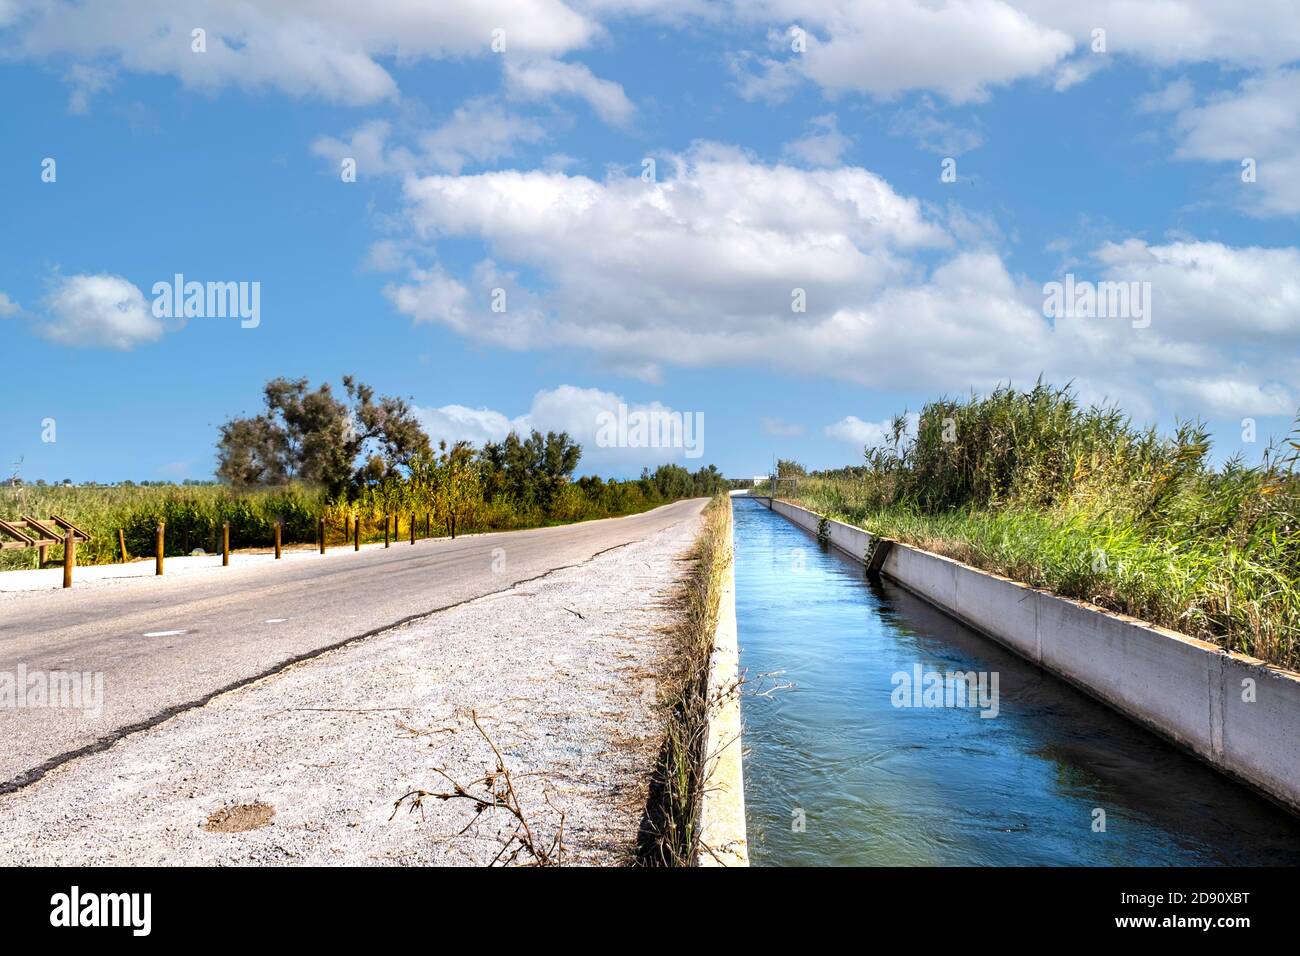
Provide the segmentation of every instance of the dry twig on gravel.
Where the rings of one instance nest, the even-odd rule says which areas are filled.
[[[470,715],[475,727],[494,753],[496,766],[481,779],[467,786],[460,783],[443,768],[434,768],[435,772],[450,784],[453,789],[445,792],[432,792],[421,789],[409,792],[396,800],[390,822],[405,802],[409,813],[421,808],[424,799],[451,800],[466,800],[474,804],[474,815],[458,835],[464,834],[474,826],[486,811],[503,809],[517,822],[513,832],[503,842],[502,848],[489,864],[507,866],[516,862],[523,853],[531,865],[544,866],[561,865],[565,850],[563,841],[565,813],[552,805],[549,792],[544,797],[547,806],[559,813],[559,823],[555,833],[548,842],[536,834],[523,810],[510,772],[498,747],[480,724],[476,711],[471,711]]]

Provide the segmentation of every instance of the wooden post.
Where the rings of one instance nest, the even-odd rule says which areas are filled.
[[[427,538],[431,537],[431,518],[430,514],[426,511],[425,533],[425,537]]]
[[[124,563],[128,561],[128,554],[126,548],[123,529],[119,528],[118,531],[118,538],[121,560]]]
[[[388,515],[384,515],[385,536],[384,545],[386,549],[390,546],[389,527],[389,519]]]
[[[64,541],[63,588],[71,588],[73,581],[73,570],[75,566],[75,559],[76,539],[73,530],[66,530]]]
[[[359,515],[353,525],[353,529],[354,551],[359,551],[360,543],[360,519]]]
[[[47,546],[42,544],[38,548],[38,569],[44,566],[47,561]]]
[[[228,566],[230,554],[229,537],[229,522],[223,522],[222,531],[222,566]]]
[[[156,575],[161,576],[164,572],[164,543],[165,523],[159,523],[156,530]]]
[[[274,526],[274,555],[276,560],[280,560],[282,555],[282,522],[277,521]]]
[[[319,546],[320,554],[324,555],[326,552],[326,540],[325,535],[326,531],[325,526],[325,520],[323,517],[319,519],[318,527],[319,541]]]
[[[416,529],[417,517],[415,513],[412,513],[410,521],[410,542],[413,546],[416,542]]]

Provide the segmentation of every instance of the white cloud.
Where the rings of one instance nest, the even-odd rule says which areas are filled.
[[[349,105],[372,103],[397,96],[397,84],[379,60],[394,58],[399,61],[491,54],[492,30],[503,29],[510,52],[551,57],[584,47],[600,29],[597,23],[562,0],[479,0],[471,4],[419,3],[408,0],[371,0],[363,5],[346,0],[269,0],[256,4],[235,4],[204,0],[112,0],[90,4],[55,0],[30,7],[30,14],[15,25],[17,54],[32,57],[70,57],[136,72],[173,74],[187,87],[211,91],[231,86],[253,91],[269,87],[294,96],[313,96]],[[207,31],[207,52],[193,52],[190,32],[198,26]]]
[[[551,59],[532,59],[521,61],[511,58],[506,61],[505,68],[506,87],[511,96],[529,100],[549,99],[558,95],[574,96],[586,101],[602,120],[613,125],[622,126],[630,122],[636,110],[619,83],[596,77],[585,65]]]
[[[438,322],[464,334],[473,330],[467,314],[470,294],[463,284],[447,275],[439,265],[429,269],[414,269],[410,274],[411,282],[400,286],[389,286],[383,291],[398,311],[411,316],[417,324],[423,322]]]
[[[19,314],[22,308],[4,292],[0,292],[0,318],[10,317]]]
[[[1162,67],[1195,62],[1215,62],[1247,68],[1271,67],[1293,60],[1300,45],[1300,29],[1291,0],[1257,0],[1244,4],[1226,3],[1221,0],[1160,0],[1136,4],[1130,0],[1097,0],[1083,5],[1075,0],[1015,0],[1015,5],[1038,22],[1069,34],[1086,48],[1090,44],[1092,31],[1100,27],[1106,30],[1106,56],[1129,55]]]
[[[629,416],[639,413],[674,414],[676,410],[657,401],[646,403],[629,402],[617,393],[565,384],[535,393],[528,411],[514,416],[489,408],[472,408],[454,404],[435,408],[415,407],[421,424],[434,442],[468,440],[480,447],[486,441],[500,442],[512,431],[525,435],[532,430],[566,432],[583,447],[583,456],[579,472],[635,472],[642,467],[674,462],[695,468],[703,464],[700,455],[688,456],[686,448],[600,447],[599,436],[603,414],[618,416],[620,405],[624,405]],[[690,435],[700,442],[702,454],[704,435],[702,431]]]
[[[1300,344],[1300,248],[1231,247],[1192,239],[1155,245],[1139,240],[1102,244],[1073,269],[1081,279],[1152,283],[1153,324],[1137,329],[1126,319],[1045,320],[1041,279],[1014,276],[987,240],[952,216],[939,225],[916,203],[864,168],[805,170],[761,164],[734,150],[702,143],[670,163],[675,174],[651,184],[631,174],[599,181],[555,172],[501,172],[408,180],[405,189],[414,244],[462,237],[485,242],[491,254],[467,280],[423,269],[389,290],[400,311],[419,321],[438,322],[470,338],[516,349],[578,348],[617,368],[743,365],[836,378],[875,388],[983,389],[1008,379],[1028,385],[1042,372],[1052,381],[1078,380],[1087,400],[1122,399],[1140,414],[1162,395],[1186,404],[1190,383],[1200,383],[1207,414],[1237,402],[1210,385],[1229,376],[1259,384],[1290,379],[1280,362]],[[488,291],[496,284],[509,288],[509,307],[503,314],[488,309]],[[791,311],[791,290],[804,289],[808,310]],[[1224,376],[1227,367],[1246,369],[1242,375]]]
[[[1159,90],[1141,96],[1138,100],[1138,111],[1155,113],[1179,111],[1191,105],[1195,97],[1195,90],[1188,78],[1182,77],[1167,84]]]
[[[841,164],[843,154],[851,145],[852,139],[840,132],[836,115],[832,113],[815,117],[809,122],[807,131],[802,138],[786,143],[783,148],[783,154],[788,158],[815,167],[833,167]]]
[[[525,435],[531,427],[531,418],[527,415],[510,418],[500,412],[483,407],[473,408],[456,404],[451,404],[434,408],[416,407],[415,411],[421,425],[434,443],[444,440],[450,445],[458,441],[468,441],[478,447],[488,442],[499,442],[513,431]]]
[[[828,437],[864,448],[874,447],[886,444],[892,433],[893,422],[891,418],[876,422],[865,421],[854,415],[847,415],[839,421],[824,428],[824,434]],[[914,437],[919,423],[919,413],[906,413],[905,436]]]
[[[788,423],[780,419],[763,416],[760,420],[760,426],[765,433],[778,437],[791,438],[798,437],[804,434],[804,426],[793,423]]]
[[[1159,381],[1160,388],[1175,398],[1189,403],[1194,412],[1189,418],[1207,411],[1220,416],[1236,415],[1297,415],[1297,405],[1295,395],[1280,383],[1258,383],[1235,378],[1209,378],[1200,380],[1183,378]]]
[[[414,145],[395,144],[393,125],[384,120],[371,120],[354,129],[345,139],[324,136],[316,138],[311,147],[313,153],[326,159],[337,169],[343,159],[350,158],[356,161],[358,177],[384,175],[407,176],[436,171],[459,174],[466,165],[493,163],[513,156],[518,144],[539,142],[547,137],[544,128],[535,120],[510,113],[489,96],[470,100],[456,109],[446,122],[431,130],[410,133],[407,137]]]
[[[1175,126],[1180,138],[1177,155],[1182,158],[1230,164],[1229,187],[1242,205],[1262,215],[1300,215],[1300,69],[1289,69],[1246,78],[1236,90],[1214,96],[1202,105],[1183,108],[1178,114]],[[1242,161],[1247,158],[1256,160],[1256,183],[1241,182]]]
[[[1192,241],[1153,245],[1133,238],[1122,243],[1105,243],[1094,253],[1107,278],[1122,281],[1150,281],[1152,289],[1154,326],[1163,333],[1191,342],[1231,341],[1242,344],[1300,338],[1300,248],[1230,247],[1221,243]]]
[[[108,274],[88,275],[62,276],[44,300],[45,316],[36,318],[36,331],[45,338],[62,345],[81,347],[100,347],[128,350],[140,344],[157,340],[166,330],[165,324],[153,316],[142,292],[125,278]]]
[[[65,81],[72,87],[67,110],[74,115],[83,115],[89,112],[90,102],[93,96],[110,88],[114,80],[114,71],[85,64],[72,64],[65,77]]]
[[[736,20],[768,27],[767,52],[742,51],[729,57],[743,96],[751,98],[780,98],[802,79],[812,80],[831,94],[852,90],[887,99],[909,89],[936,92],[951,102],[979,101],[993,89],[1025,78],[1048,77],[1062,91],[1084,81],[1120,56],[1162,67],[1204,62],[1251,70],[1277,68],[1295,61],[1300,45],[1300,23],[1291,0],[1262,0],[1248,4],[1225,3],[1220,0],[1161,0],[1145,3],[1117,0],[1081,4],[1074,0],[731,0]],[[801,54],[792,51],[789,29],[795,25],[808,32],[807,51]],[[1094,54],[1092,33],[1097,27],[1106,30],[1106,52]]]
[[[1075,47],[1070,36],[1028,16],[1002,0],[944,0],[940,3],[900,0],[737,0],[736,9],[752,17],[806,30],[807,51],[794,52],[787,32],[781,58],[764,60],[748,89],[789,86],[792,71],[832,92],[859,91],[887,99],[907,90],[932,90],[957,103],[985,99],[989,88],[1048,71]]]
[[[964,126],[938,115],[931,97],[924,96],[917,107],[901,110],[892,118],[890,129],[892,134],[912,137],[923,149],[941,156],[959,156],[980,147],[984,140],[982,132],[970,126]]]

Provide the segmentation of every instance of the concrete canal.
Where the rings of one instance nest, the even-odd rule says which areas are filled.
[[[741,667],[746,672],[744,781],[751,862],[756,865],[1181,865],[1300,863],[1300,821],[1072,687],[1033,666],[893,584],[866,581],[860,565],[819,546],[815,538],[757,502],[735,498],[736,595]]]

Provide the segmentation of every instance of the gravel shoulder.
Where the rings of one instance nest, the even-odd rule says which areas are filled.
[[[626,862],[631,855],[662,728],[656,686],[667,660],[674,593],[700,522],[693,514],[648,538],[539,578],[347,645],[225,694],[97,752],[68,762],[25,788],[0,798],[0,861],[7,865],[486,864],[497,855],[514,822],[497,809],[477,817],[469,801],[427,799],[419,810],[393,813],[395,800],[412,790],[447,791],[437,767],[467,787],[496,766],[492,749],[472,723],[473,713],[501,752],[535,835],[549,842],[564,815],[565,862],[604,865]]]

